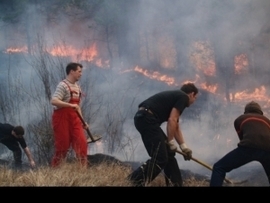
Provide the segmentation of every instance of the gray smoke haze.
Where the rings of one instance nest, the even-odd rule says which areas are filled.
[[[238,138],[233,128],[233,120],[243,112],[244,103],[228,104],[224,101],[227,77],[228,77],[231,55],[241,54],[243,50],[248,51],[250,65],[256,61],[255,68],[256,76],[246,74],[237,78],[228,88],[232,92],[242,90],[248,87],[258,88],[262,85],[266,86],[266,92],[268,96],[269,81],[267,73],[269,61],[269,49],[265,48],[266,44],[261,40],[267,37],[270,2],[263,0],[254,1],[250,0],[227,1],[222,3],[212,0],[195,1],[175,0],[140,0],[134,9],[128,7],[128,12],[123,14],[128,18],[130,23],[125,33],[130,44],[140,43],[142,53],[140,57],[142,62],[149,71],[159,70],[162,74],[173,75],[178,82],[178,86],[169,86],[131,72],[119,73],[122,71],[129,70],[132,63],[126,58],[118,57],[117,48],[113,45],[112,54],[115,60],[112,65],[111,73],[105,73],[93,70],[94,77],[83,76],[85,81],[91,79],[93,86],[88,91],[93,91],[102,95],[106,106],[102,107],[102,112],[91,125],[94,130],[102,132],[105,128],[103,123],[106,119],[108,114],[120,114],[126,116],[122,127],[123,135],[133,140],[133,147],[118,152],[114,154],[121,159],[133,159],[130,161],[146,161],[148,156],[142,144],[140,137],[133,124],[133,117],[140,102],[153,94],[163,90],[179,88],[180,84],[187,80],[194,80],[197,73],[206,83],[209,78],[197,71],[195,67],[190,64],[189,59],[190,47],[193,41],[210,41],[219,57],[215,56],[217,61],[224,69],[218,71],[214,81],[218,81],[221,88],[221,97],[210,94],[205,98],[198,98],[197,104],[186,109],[181,117],[180,125],[187,144],[193,151],[193,156],[211,165],[229,151],[237,146]],[[95,42],[99,45],[99,57],[108,57],[107,45],[102,36],[104,29],[95,25],[92,19],[85,18],[81,20],[58,12],[49,23],[47,16],[39,12],[39,6],[30,4],[23,14],[17,25],[8,24],[1,22],[0,42],[1,58],[0,72],[1,84],[8,80],[9,69],[15,72],[21,71],[20,83],[25,83],[27,87],[33,80],[35,73],[29,63],[30,58],[3,53],[7,48],[25,46],[30,42],[33,46],[40,38],[46,47],[50,47],[64,43],[81,49],[91,45]],[[174,61],[174,67],[156,67],[145,62],[146,53],[145,48],[149,45],[149,58],[158,58],[167,53],[160,47],[171,46],[183,57]],[[179,163],[181,169],[188,169],[199,173],[210,174],[209,170],[193,162],[184,161],[181,155],[177,155]],[[20,122],[26,124],[35,118],[38,114],[38,105],[30,111],[22,108]],[[106,152],[106,143],[90,145],[89,153]],[[194,109],[201,109],[197,119],[190,118],[189,113],[194,114]],[[82,61],[83,65],[88,69],[92,68],[91,64]],[[140,36],[133,37],[136,30],[140,30]],[[100,13],[96,10],[95,17],[99,17]],[[168,53],[168,57],[172,57],[173,53]],[[121,106],[120,110],[112,107]],[[247,165],[242,169],[247,171]],[[265,107],[269,107],[267,102]],[[28,33],[22,33],[22,30]],[[268,112],[264,113],[268,116]]]

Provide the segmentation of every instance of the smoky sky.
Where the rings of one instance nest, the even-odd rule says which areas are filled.
[[[262,44],[258,43],[268,27],[270,2],[261,0],[254,1],[248,0],[219,2],[212,0],[195,1],[175,0],[138,0],[135,8],[128,8],[128,12],[124,14],[130,23],[125,33],[129,42],[137,43],[138,39],[134,37],[134,31],[140,30],[152,37],[152,44],[157,44],[156,40],[161,33],[165,33],[166,37],[173,38],[174,45],[183,56],[183,61],[188,61],[188,49],[191,43],[200,40],[204,41],[209,40],[218,51],[220,56],[224,57],[222,63],[227,64],[230,53],[242,53],[242,50],[248,50],[251,56],[255,50],[261,58],[256,70],[262,69],[262,74],[268,65],[267,50],[263,49]],[[40,39],[45,46],[52,46],[59,43],[64,43],[82,47],[92,43],[95,39],[97,43],[103,43],[103,48],[106,47],[100,37],[101,29],[92,30],[94,25],[92,19],[79,20],[58,12],[53,21],[49,22],[46,13],[40,13],[38,5],[29,4],[16,25],[0,22],[1,29],[0,36],[1,63],[0,68],[1,78],[6,78],[8,67],[15,69],[24,69],[21,74],[25,82],[29,82],[29,78],[35,75],[26,57],[14,58],[11,54],[8,58],[3,52],[9,47],[25,45],[30,42],[34,44]],[[134,140],[135,145],[126,151],[124,156],[120,150],[115,155],[122,159],[130,158],[134,161],[146,161],[148,155],[142,144],[140,137],[133,124],[133,116],[140,102],[153,94],[163,90],[179,88],[166,85],[129,72],[127,73],[119,74],[119,70],[130,69],[123,65],[126,58],[118,58],[116,54],[112,70],[112,74],[96,71],[93,87],[93,91],[103,95],[109,105],[102,108],[102,112],[93,125],[94,129],[102,131],[107,114],[120,114],[126,116],[123,126],[123,135]],[[233,128],[233,120],[243,112],[243,104],[225,105],[223,99],[210,94],[210,96],[199,98],[197,104],[186,109],[181,118],[180,126],[187,144],[193,151],[195,157],[204,161],[211,165],[229,151],[237,146],[238,138]],[[256,87],[266,83],[267,79],[264,73],[258,79],[250,75],[238,78],[237,87],[245,87],[248,82]],[[210,173],[208,169],[193,162],[184,161],[181,156],[177,155],[180,167],[202,173]],[[195,78],[196,72],[194,68],[179,70],[180,65],[176,62],[176,69],[173,75],[182,80],[190,80]],[[196,114],[193,109],[201,109],[196,119],[190,118],[189,114]],[[100,147],[92,146],[91,153],[100,152]],[[219,74],[215,80],[224,81],[224,74]],[[109,56],[102,48],[99,56]],[[164,75],[171,70],[161,69]],[[121,106],[120,110],[116,111],[117,104]],[[32,30],[26,34],[21,34],[27,30]],[[97,9],[94,15],[100,14]],[[82,62],[88,68],[87,62]],[[146,67],[151,71],[151,66]],[[23,112],[30,116],[29,112]],[[113,54],[118,51],[112,50]],[[163,124],[162,128],[166,129]]]

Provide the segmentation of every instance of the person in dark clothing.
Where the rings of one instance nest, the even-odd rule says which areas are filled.
[[[19,169],[20,168],[22,167],[22,152],[21,148],[23,149],[28,158],[31,167],[35,167],[35,161],[34,161],[31,153],[27,145],[23,136],[24,134],[24,128],[21,126],[14,126],[10,124],[6,123],[0,123],[0,143],[1,143],[6,146],[9,150],[13,152],[13,155],[15,163],[15,167]]]
[[[143,187],[155,179],[163,169],[165,174],[167,186],[182,186],[182,176],[175,156],[175,152],[177,149],[176,141],[180,147],[180,148],[185,154],[184,159],[189,161],[192,157],[192,152],[185,143],[179,124],[179,119],[185,108],[190,106],[197,99],[198,89],[193,83],[186,83],[178,90],[170,90],[161,92],[154,95],[139,104],[139,108],[134,117],[134,123],[136,128],[140,133],[144,145],[150,158],[144,164],[139,167],[128,176],[128,178],[135,187]],[[163,122],[167,122],[167,137],[166,135],[160,126]]]
[[[263,167],[268,179],[270,185],[270,120],[265,116],[263,114],[261,107],[257,102],[252,101],[247,103],[244,110],[244,114],[241,115],[235,119],[234,123],[234,127],[240,140],[238,144],[237,143],[237,148],[229,152],[213,165],[212,175],[211,173],[210,187],[218,186],[222,186],[227,172],[229,172],[244,165],[253,161],[258,161]]]

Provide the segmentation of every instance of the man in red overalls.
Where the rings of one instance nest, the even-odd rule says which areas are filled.
[[[58,166],[66,157],[68,151],[71,146],[75,152],[78,160],[83,166],[87,166],[87,142],[86,137],[84,133],[84,128],[86,129],[89,127],[88,124],[84,125],[81,121],[76,112],[77,110],[82,116],[80,107],[81,91],[80,87],[77,83],[82,75],[82,70],[83,66],[78,63],[69,63],[66,67],[66,71],[67,77],[59,83],[52,97],[51,104],[55,107],[52,117],[52,122],[54,134],[54,138],[55,152],[51,163],[52,167]]]

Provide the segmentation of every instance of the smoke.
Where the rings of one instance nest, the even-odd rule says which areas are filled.
[[[135,45],[140,46],[140,62],[146,70],[157,70],[165,74],[173,75],[179,83],[188,80],[195,80],[198,70],[189,62],[190,47],[194,41],[210,41],[215,53],[215,59],[222,69],[218,69],[215,79],[224,91],[226,88],[233,92],[245,87],[257,87],[261,85],[267,85],[268,77],[266,73],[269,61],[264,43],[260,41],[267,33],[269,16],[268,12],[270,4],[266,1],[260,0],[233,1],[219,2],[212,0],[195,1],[175,0],[166,1],[162,0],[142,0],[137,2],[136,7],[127,7],[128,12],[122,14],[130,23],[123,28],[124,34],[111,31],[111,35],[116,41],[111,40],[111,54],[114,58],[111,73],[102,73],[108,70],[95,72],[96,80],[94,85],[95,91],[103,94],[103,103],[108,105],[101,109],[100,115],[93,125],[94,129],[102,130],[99,124],[107,118],[108,114],[113,113],[126,114],[122,129],[126,139],[134,142],[126,152],[120,151],[116,155],[124,159],[128,158],[137,161],[146,161],[148,156],[142,144],[140,137],[133,124],[133,116],[137,109],[137,105],[146,98],[162,90],[179,88],[179,85],[174,87],[146,78],[133,72],[119,73],[130,68],[131,65],[135,65],[128,56],[134,54],[132,48],[127,49],[127,53],[119,54],[115,45],[117,40],[119,44]],[[0,51],[13,46],[18,47],[26,45],[36,45],[39,36],[48,47],[64,43],[79,48],[92,45],[96,41],[98,45],[99,56],[110,58],[104,36],[104,29],[103,24],[97,25],[93,18],[101,17],[98,8],[91,18],[80,19],[73,15],[67,15],[59,11],[54,16],[50,16],[48,12],[39,12],[44,8],[40,5],[29,4],[16,25],[0,22],[2,32],[0,34]],[[194,105],[186,109],[181,117],[180,125],[187,144],[193,151],[195,157],[202,160],[211,165],[229,151],[237,146],[238,138],[233,128],[233,120],[243,112],[243,103],[230,105],[225,102],[223,97],[209,96],[205,98],[206,93],[203,91]],[[256,66],[252,68],[255,75],[242,75],[226,87],[226,83],[232,68],[232,56],[242,53],[244,51],[248,52],[250,66],[256,62]],[[0,56],[2,60],[0,67],[1,79],[6,77],[5,67],[13,66],[17,69],[24,69],[23,79],[27,80],[32,75],[31,68],[24,57],[18,58],[8,57],[2,52]],[[184,161],[181,155],[177,155],[180,168],[193,170],[202,173],[210,173],[206,169],[193,162]],[[92,149],[91,153],[95,151],[102,152],[100,146]],[[201,79],[207,81],[209,77],[200,74]],[[117,111],[113,106],[121,105],[121,110]],[[86,69],[94,67],[85,62]],[[119,40],[124,35],[126,36],[126,40]],[[138,35],[133,34],[140,30]],[[25,111],[22,115],[28,115]],[[199,109],[199,114],[195,112]],[[165,124],[161,127],[165,129]]]

